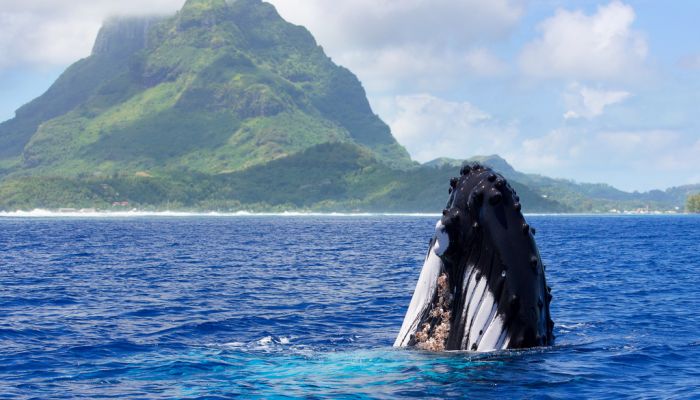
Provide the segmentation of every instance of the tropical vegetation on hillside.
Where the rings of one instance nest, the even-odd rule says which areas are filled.
[[[448,179],[457,173],[464,160],[441,159],[421,165],[411,160],[405,149],[394,139],[388,126],[372,111],[360,81],[348,70],[333,63],[305,28],[285,22],[271,5],[258,0],[188,0],[177,14],[168,18],[124,18],[107,21],[99,33],[91,55],[70,66],[44,94],[17,110],[15,118],[0,124],[0,210],[67,207],[112,209],[125,208],[224,210],[419,211],[439,212],[446,201]],[[470,159],[491,166],[511,180],[528,212],[604,212],[618,210],[682,208],[686,195],[696,187],[673,188],[665,192],[626,193],[606,185],[590,185],[520,173],[498,156]]]
[[[686,209],[688,212],[695,213],[700,213],[700,193],[696,193],[698,194],[691,195],[688,197],[686,205]]]

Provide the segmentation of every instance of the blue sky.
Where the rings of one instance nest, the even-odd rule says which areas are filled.
[[[669,2],[652,1],[400,0],[271,0],[285,19],[306,26],[335,61],[349,68],[362,80],[374,110],[390,125],[395,136],[419,162],[441,156],[461,158],[482,154],[500,154],[519,170],[589,182],[606,182],[626,190],[646,190],[700,182],[700,24],[700,2],[690,0]],[[87,55],[102,20],[110,15],[167,14],[179,9],[183,0],[153,0],[146,3],[134,0],[76,0],[69,3],[59,0],[1,1],[0,22],[4,27],[0,35],[0,120],[11,118],[16,108],[46,90],[53,80],[72,62]]]

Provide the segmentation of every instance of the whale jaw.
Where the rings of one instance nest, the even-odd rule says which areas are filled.
[[[399,347],[409,346],[432,351],[452,350],[489,351],[550,345],[554,340],[549,308],[551,298],[550,289],[546,284],[544,269],[534,238],[534,232],[525,221],[520,211],[519,198],[503,177],[484,167],[473,165],[462,168],[461,177],[452,180],[451,196],[441,219],[438,223],[407,313],[394,346]]]

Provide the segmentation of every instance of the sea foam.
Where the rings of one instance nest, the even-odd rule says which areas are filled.
[[[233,212],[211,212],[165,211],[147,211],[134,209],[125,211],[74,210],[64,210],[60,211],[43,209],[36,209],[29,211],[20,210],[12,211],[0,211],[0,217],[11,218],[128,218],[151,217],[262,217],[270,216],[285,217],[371,217],[380,216],[403,217],[439,217],[438,213],[342,213],[334,212],[330,213],[295,211],[288,211],[276,213],[262,212],[239,211]]]

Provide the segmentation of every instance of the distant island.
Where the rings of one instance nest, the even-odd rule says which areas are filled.
[[[585,184],[518,172],[496,154],[467,160],[439,159],[423,164],[416,163],[392,135],[389,127],[372,111],[360,81],[352,72],[333,63],[305,28],[283,21],[272,5],[258,0],[188,0],[176,15],[166,18],[123,18],[106,21],[97,37],[91,56],[72,64],[44,94],[17,110],[15,118],[0,124],[0,210],[82,208],[105,210],[140,209],[158,210],[281,211],[291,210],[359,212],[435,212],[441,210],[447,196],[448,181],[464,162],[480,162],[504,174],[518,191],[526,212],[683,212],[689,195],[700,192],[700,184],[642,193],[628,193],[604,184]]]

